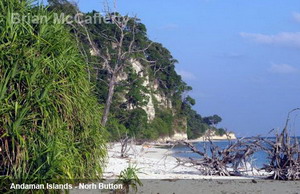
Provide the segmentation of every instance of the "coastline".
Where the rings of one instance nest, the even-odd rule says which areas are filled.
[[[111,143],[108,149],[109,159],[107,167],[103,175],[105,180],[110,181],[117,179],[121,171],[125,169],[131,164],[142,170],[138,175],[143,185],[137,188],[137,193],[150,194],[157,193],[172,193],[176,194],[183,193],[193,194],[206,193],[222,193],[226,194],[237,193],[270,193],[279,194],[283,193],[292,194],[299,193],[300,186],[298,181],[284,181],[266,180],[262,179],[257,176],[228,177],[214,176],[204,176],[199,174],[198,170],[192,167],[177,167],[176,159],[170,155],[173,153],[168,149],[162,148],[154,144],[142,145],[132,145],[134,149],[129,152],[128,158],[120,158],[120,149],[121,147],[119,143]],[[83,190],[73,189],[70,193],[74,194],[93,193],[99,193],[99,190]],[[111,193],[111,191],[106,191],[102,190],[101,193]],[[129,193],[136,193],[133,191]]]
[[[210,135],[209,138],[211,141],[215,141],[230,140],[236,140],[237,138],[235,134],[233,133],[228,133],[226,136],[225,134],[221,136],[215,135]],[[208,141],[208,136],[204,136],[200,137],[196,139],[187,140],[187,142],[203,142]]]
[[[111,143],[108,149],[108,157],[109,155],[107,166],[104,172],[103,177],[105,179],[113,179],[117,178],[121,171],[125,169],[130,165],[135,166],[140,169],[141,173],[138,174],[140,179],[173,179],[177,180],[188,179],[248,179],[259,178],[262,174],[259,172],[250,172],[244,176],[234,176],[229,177],[223,176],[208,176],[200,175],[200,173],[197,169],[192,166],[178,166],[177,160],[173,156],[173,151],[169,149],[159,147],[159,146],[154,144],[140,145],[132,145],[127,158],[121,158],[120,155],[121,145],[118,143]],[[163,144],[158,144],[161,146]]]
[[[236,133],[230,132],[227,135],[225,134],[221,136],[217,135],[214,133],[208,134],[203,136],[196,139],[188,139],[188,137],[186,133],[176,133],[171,137],[166,137],[160,138],[156,141],[160,143],[170,142],[179,141],[183,140],[189,142],[203,142],[208,141],[208,138],[212,141],[232,140],[236,140],[237,138],[235,134]]]

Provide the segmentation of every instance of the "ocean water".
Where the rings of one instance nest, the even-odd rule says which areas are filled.
[[[270,159],[269,161],[268,154],[264,151],[260,150],[253,154],[252,158],[251,159],[253,166],[253,167],[260,168],[261,168],[266,164],[270,163]],[[178,157],[189,158],[198,158],[202,157],[198,155],[199,154],[191,153],[185,153],[190,150],[187,146],[181,145],[179,145],[173,148],[174,156]],[[210,153],[209,149],[211,145],[209,142],[195,142],[197,143],[193,143],[199,151],[204,151],[204,147],[206,146],[206,150],[208,151],[208,155],[210,155]],[[214,141],[213,143],[222,149],[223,149],[229,146],[230,144],[228,140],[220,141]],[[275,138],[269,137],[268,139],[272,141],[275,141]],[[300,140],[299,136],[298,138],[297,136],[298,140]]]

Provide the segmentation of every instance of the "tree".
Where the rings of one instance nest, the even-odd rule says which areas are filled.
[[[184,101],[184,103],[191,105],[189,106],[194,106],[196,103],[195,99],[191,98],[193,97],[187,96]]]
[[[93,54],[94,55],[100,58],[100,65],[99,69],[103,69],[105,71],[107,78],[108,91],[106,96],[104,112],[102,118],[101,123],[104,127],[107,122],[116,88],[119,82],[118,78],[125,73],[126,69],[130,68],[135,59],[140,57],[144,59],[144,52],[150,47],[151,43],[146,36],[146,28],[136,17],[122,16],[119,13],[106,11],[106,17],[109,23],[96,24],[88,29],[88,28],[81,23],[81,27],[86,31],[87,39]]]
[[[206,124],[215,126],[216,125],[222,121],[222,118],[221,117],[217,115],[212,115],[214,116],[204,117],[203,120]]]
[[[128,16],[122,17],[120,18],[118,14],[112,13],[108,13],[109,18],[116,27],[116,33],[112,36],[106,36],[105,38],[112,41],[111,45],[109,49],[105,52],[99,52],[99,56],[103,59],[104,65],[107,71],[109,76],[108,93],[105,105],[104,112],[101,123],[104,127],[106,125],[115,90],[116,84],[118,83],[117,78],[124,70],[127,67],[133,62],[132,59],[134,54],[142,53],[149,48],[150,44],[146,48],[140,49],[136,44],[136,37],[139,33],[137,26],[138,26],[138,22],[137,18],[131,18]],[[110,53],[108,50],[112,50]]]
[[[54,11],[58,12],[62,12],[66,14],[69,14],[74,15],[78,12],[78,8],[76,4],[71,2],[67,0],[48,0],[49,8],[50,11],[54,10]]]

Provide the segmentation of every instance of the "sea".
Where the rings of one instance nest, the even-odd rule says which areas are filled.
[[[268,154],[264,151],[262,150],[258,150],[260,151],[255,152],[252,157],[251,160],[252,165],[256,168],[260,168],[264,167],[264,164],[266,164],[270,163],[270,159],[268,158]],[[190,158],[200,158],[201,156],[195,153],[188,152],[191,150],[186,146],[184,145],[178,145],[173,148],[173,152],[175,157]],[[198,150],[203,151],[206,146],[207,154],[210,155],[210,149],[209,149],[211,145],[210,142],[194,142],[193,144]],[[220,140],[218,141],[213,141],[214,145],[218,146],[220,149],[224,149],[228,147],[230,144],[229,140]],[[276,139],[275,137],[268,137],[268,140],[273,141],[277,140]],[[297,138],[300,143],[300,137],[297,137]],[[232,143],[233,142],[235,141],[230,142]]]

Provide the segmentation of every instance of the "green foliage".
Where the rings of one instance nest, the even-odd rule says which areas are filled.
[[[227,133],[225,129],[221,128],[217,129],[216,130],[216,135],[221,136],[225,135]]]
[[[224,133],[225,135],[224,129],[217,129],[213,126],[222,121],[222,118],[217,115],[215,115],[207,117],[202,118],[200,114],[199,114],[194,110],[192,108],[193,105],[195,105],[195,100],[189,96],[187,96],[184,100],[182,104],[182,108],[181,110],[182,115],[187,117],[187,134],[189,139],[195,139],[200,137],[203,136],[208,129],[211,129],[216,131],[216,135],[220,135],[221,137]]]
[[[97,22],[95,21],[91,24],[87,25],[87,29],[90,35],[92,40],[99,49],[109,53],[111,57],[111,62],[109,65],[114,69],[114,63],[117,59],[116,60],[118,50],[115,49],[116,40],[120,40],[121,32],[117,25],[112,24],[108,22]],[[122,51],[128,51],[130,45],[132,40],[133,34],[134,34],[135,39],[134,45],[136,45],[137,49],[142,49],[146,47],[149,43],[147,36],[147,30],[144,24],[141,23],[139,19],[135,18],[131,18],[128,16],[122,16],[118,13],[109,13],[118,17],[121,20],[126,18],[130,19],[126,28],[124,32],[125,36],[123,44]],[[99,13],[95,11],[85,14],[88,16],[92,16],[92,18]],[[103,60],[99,57],[96,58],[99,66],[102,64],[99,64],[99,60]],[[133,53],[132,58],[137,57],[138,53]],[[86,40],[83,36],[81,41],[85,42],[86,44]],[[124,63],[129,62],[127,61],[123,61]],[[135,27],[135,30],[131,30]],[[89,53],[89,50],[86,51]]]
[[[115,141],[121,139],[124,135],[128,134],[129,136],[133,136],[138,139],[147,140],[154,140],[160,137],[164,137],[172,135],[173,131],[173,123],[174,119],[172,113],[169,111],[163,110],[165,111],[159,110],[157,111],[156,116],[154,120],[149,122],[146,112],[140,108],[136,108],[131,110],[123,111],[123,117],[113,118],[109,120],[107,128],[110,133],[111,140]]]
[[[171,125],[167,125],[169,124],[161,118],[157,117],[151,122],[150,127],[155,130],[156,130],[158,134],[160,137],[164,137],[169,136],[170,130]]]
[[[14,25],[10,19],[13,11],[26,15],[46,15],[52,20],[54,16],[42,7],[32,8],[28,1],[10,0],[1,0],[0,5],[0,108],[0,178],[6,177],[10,179],[16,179],[31,183],[58,182],[66,180],[87,179],[95,179],[101,176],[106,155],[105,138],[105,133],[100,124],[101,111],[95,97],[91,91],[91,86],[88,80],[85,65],[72,38],[63,25],[47,23],[36,24],[24,23]]]
[[[127,129],[124,125],[120,123],[118,119],[114,118],[110,118],[107,124],[106,128],[109,132],[109,139],[112,141],[118,141],[126,136],[127,133],[128,135],[128,131]]]
[[[155,140],[159,138],[160,137],[159,134],[158,130],[152,126],[148,126],[148,127],[141,131],[140,135],[140,139],[145,140]]]
[[[182,133],[187,133],[187,120],[186,116],[184,116],[181,114],[177,114],[173,116],[172,130],[171,131],[170,135],[174,135],[175,132]]]
[[[67,0],[48,0],[49,8],[50,11],[61,12],[66,14],[75,15],[77,13],[78,9],[75,4],[74,4]]]
[[[141,134],[140,138],[143,139],[154,140],[159,138],[160,137],[165,137],[169,136],[173,134],[173,123],[174,119],[172,114],[170,111],[166,110],[162,110],[158,109],[156,113],[156,116],[153,121],[152,121],[145,123],[146,126],[144,130],[140,132],[142,133]]]
[[[157,123],[157,125],[159,134],[162,136],[168,136],[172,135],[173,131],[172,127],[174,120],[174,118],[172,114],[171,110],[157,110],[156,115],[157,118],[160,118],[161,121],[160,122],[161,126],[159,127]]]
[[[188,138],[190,139],[194,139],[199,137],[203,135],[204,135],[205,131],[209,129],[209,126],[203,122],[201,115],[200,115],[195,111],[191,109],[187,114],[187,118]]]
[[[129,165],[129,167],[121,172],[119,176],[118,177],[118,181],[117,179],[116,183],[121,184],[125,187],[125,193],[129,193],[130,188],[132,188],[136,193],[137,191],[138,186],[143,186],[143,185],[139,178],[137,174],[141,172],[140,169],[135,166],[133,166]]]
[[[185,100],[185,103],[190,104],[188,105],[194,106],[196,103],[195,99],[191,98],[193,97],[187,96]]]
[[[123,69],[119,76],[124,79],[117,84],[111,108],[109,122],[107,129],[110,133],[111,139],[115,141],[121,137],[127,131],[129,136],[134,136],[140,139],[156,139],[163,136],[170,136],[175,132],[185,132],[187,127],[190,138],[196,138],[204,134],[207,129],[211,128],[211,118],[205,120],[195,111],[192,108],[196,103],[194,99],[189,96],[183,99],[183,94],[193,89],[185,83],[175,70],[175,66],[178,61],[173,57],[169,50],[159,43],[153,42],[147,37],[147,30],[144,24],[138,19],[130,18],[128,27],[125,30],[125,40],[122,48],[122,52],[127,51],[132,40],[133,32],[135,35],[135,40],[134,44],[137,49],[144,49],[151,41],[152,45],[143,53],[135,53],[130,56],[130,60],[125,60],[121,63],[130,63],[132,59],[139,61],[143,66],[142,72],[136,72],[130,65]],[[117,52],[115,39],[120,39],[120,30],[117,26],[110,23],[100,22],[92,24],[86,25],[89,34],[96,47],[105,55],[109,52],[110,60],[109,66],[113,69],[114,65],[117,60]],[[90,55],[90,47],[86,37],[81,35],[87,33],[79,26],[71,31],[77,35],[81,43],[82,53],[86,53],[87,60],[95,70],[91,67],[92,80],[95,84],[99,103],[104,104],[107,98],[108,86],[104,83],[109,81],[111,76],[107,68],[103,67],[103,58]],[[156,118],[152,121],[148,121],[147,114],[141,107],[147,106],[149,99],[147,93],[153,96],[154,93],[161,94],[167,97],[172,103],[172,110],[162,107],[155,101]],[[63,7],[68,10],[72,10],[66,0],[52,0],[52,6],[59,10]],[[151,84],[158,85],[158,89],[154,92],[152,88],[147,88],[144,84],[146,75],[149,77]],[[85,15],[93,16],[99,12],[93,11]],[[217,117],[213,117],[213,124],[220,122]],[[135,32],[131,31],[134,25],[138,28]],[[118,13],[110,13],[116,16],[122,16]],[[144,60],[152,61],[151,64]],[[77,9],[75,5],[73,9]]]
[[[131,110],[130,109],[129,114],[125,123],[126,128],[129,130],[129,134],[138,138],[140,137],[141,132],[145,130],[147,126],[148,118],[146,112],[141,108],[137,108],[135,109]]]
[[[149,97],[145,94],[149,92],[145,86],[143,86],[143,84],[145,80],[138,75],[138,74],[131,72],[127,74],[128,76],[127,80],[125,81],[127,82],[126,87],[123,87],[121,91],[125,91],[124,90],[128,91],[125,95],[126,100],[126,104],[131,106],[134,108],[145,106],[147,105],[149,98]]]
[[[162,44],[154,42],[151,46],[146,52],[147,58],[147,60],[156,62],[152,65],[151,66],[150,70],[151,68],[150,78],[154,81],[158,83],[161,92],[163,92],[168,98],[172,99],[172,101],[176,102],[180,101],[180,105],[181,103],[181,97],[182,93],[191,89],[191,88],[187,86],[185,82],[182,79],[180,75],[178,75],[175,69],[175,64],[179,61],[175,60],[168,49],[164,48]],[[176,108],[176,104],[174,104],[175,106]]]
[[[222,121],[222,118],[221,117],[217,115],[212,115],[214,116],[204,117],[203,120],[207,125],[213,125],[213,126],[218,124],[218,123]]]

